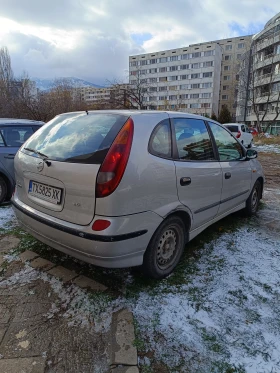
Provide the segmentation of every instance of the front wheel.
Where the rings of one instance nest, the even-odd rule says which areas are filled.
[[[144,255],[142,270],[144,274],[148,277],[156,279],[161,279],[169,275],[177,265],[182,255],[186,241],[186,230],[183,221],[178,216],[171,216],[162,223],[154,234],[150,242]]]
[[[261,183],[258,181],[257,180],[246,202],[246,206],[244,210],[244,211],[247,216],[251,216],[253,215],[257,212],[259,204],[261,197]]]

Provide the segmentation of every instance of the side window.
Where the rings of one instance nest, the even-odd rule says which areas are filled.
[[[180,160],[193,161],[211,161],[215,160],[215,158],[211,141],[207,128],[203,120],[198,119],[182,118],[174,118],[172,120],[175,132],[177,148],[178,150],[178,157]]]
[[[235,138],[223,128],[215,123],[209,122],[210,127],[214,136],[218,150],[219,156],[221,161],[224,161],[239,160],[243,158],[243,151],[241,146]]]
[[[0,147],[4,147],[5,145],[1,131],[0,129]]]
[[[246,132],[245,127],[243,124],[241,127],[242,132]]]
[[[6,126],[8,127],[4,127],[1,129],[1,133],[8,147],[19,147],[33,134],[33,130],[32,127],[22,126],[23,127],[15,126]]]
[[[151,136],[149,143],[149,150],[151,154],[161,157],[167,158],[171,158],[171,140],[170,127],[169,120],[164,120],[164,121],[157,125],[154,130]]]

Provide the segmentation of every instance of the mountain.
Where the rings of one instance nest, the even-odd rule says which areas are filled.
[[[74,87],[86,87],[103,88],[103,86],[97,85],[93,83],[86,81],[85,80],[73,77],[67,77],[51,79],[45,79],[35,78],[36,77],[30,79],[35,82],[37,88],[42,91],[46,91],[50,89],[54,86],[55,82],[55,81],[62,80],[66,80]]]

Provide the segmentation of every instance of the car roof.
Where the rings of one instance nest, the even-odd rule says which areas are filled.
[[[98,114],[102,113],[113,114],[118,114],[131,116],[142,115],[159,115],[163,113],[165,113],[171,117],[180,116],[185,116],[189,118],[193,118],[207,120],[211,120],[212,122],[219,123],[214,120],[211,119],[204,116],[199,115],[186,112],[173,111],[149,110],[138,110],[134,109],[136,110],[88,110],[87,112],[90,114]],[[86,111],[78,111],[76,112],[71,112],[59,114],[59,116],[61,116],[65,115],[66,116],[70,114],[75,114],[86,113]]]
[[[9,125],[18,125],[16,124],[24,125],[22,124],[31,125],[42,125],[46,123],[42,121],[29,120],[27,119],[8,118],[0,118],[0,125],[4,125],[2,124]]]
[[[223,126],[232,125],[238,125],[236,126],[240,125],[244,125],[244,123],[226,123],[222,125],[225,125]]]

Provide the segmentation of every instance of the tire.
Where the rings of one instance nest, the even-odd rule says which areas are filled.
[[[185,226],[182,220],[177,216],[171,216],[164,221],[155,232],[145,252],[142,267],[142,271],[145,276],[156,279],[162,279],[169,275],[177,265],[182,255],[187,239],[187,234]]]
[[[0,176],[0,204],[5,201],[5,200],[7,196],[7,192],[8,190],[7,185],[5,180]]]
[[[261,183],[258,181],[257,180],[246,202],[246,206],[244,210],[246,216],[250,216],[255,215],[258,209],[259,204],[261,197]]]

